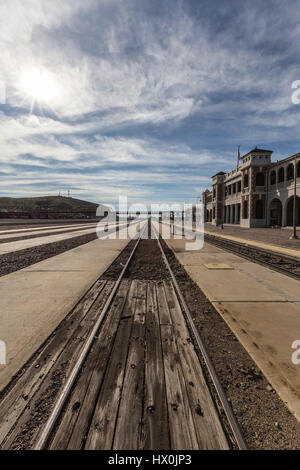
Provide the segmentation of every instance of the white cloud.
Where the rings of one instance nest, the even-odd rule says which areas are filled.
[[[40,180],[50,192],[52,185],[72,185],[82,192],[87,186],[90,196],[99,194],[99,182],[105,181],[106,191],[137,187],[135,179],[145,186],[146,195],[150,195],[149,180],[164,185],[178,182],[178,190],[196,192],[200,184],[208,182],[212,166],[222,169],[231,162],[231,154],[209,151],[205,141],[197,141],[197,147],[182,136],[182,144],[168,144],[168,131],[179,129],[185,119],[195,120],[195,134],[206,126],[217,134],[215,145],[235,139],[238,132],[240,143],[256,138],[279,142],[287,137],[295,139],[299,132],[299,116],[292,107],[290,85],[296,77],[298,63],[280,64],[297,54],[300,36],[299,9],[287,9],[279,3],[272,9],[264,12],[261,4],[246,2],[240,6],[229,27],[225,22],[218,28],[216,14],[224,14],[231,5],[221,6],[214,16],[195,18],[185,10],[184,3],[172,1],[168,15],[146,14],[143,8],[149,2],[112,0],[3,0],[0,5],[0,15],[3,20],[0,35],[1,80],[7,84],[9,114],[0,113],[0,171],[6,174],[2,191],[12,192],[16,181],[21,185],[13,191],[40,191],[31,187]],[[43,67],[55,75],[62,92],[60,97],[45,107],[41,117],[29,115],[30,102],[21,92],[19,84],[21,74],[31,67]],[[25,165],[24,176],[15,175],[14,165]],[[145,130],[148,124],[156,130],[150,137]],[[43,171],[46,167],[52,171],[46,177]],[[287,21],[291,28],[283,28]],[[126,165],[133,169],[124,171]],[[36,167],[33,172],[26,167]],[[290,57],[283,56],[289,50]],[[94,168],[95,175],[88,174]]]

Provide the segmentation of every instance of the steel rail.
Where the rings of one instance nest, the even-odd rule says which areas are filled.
[[[34,450],[40,450],[44,449],[51,435],[53,429],[60,415],[64,405],[72,389],[74,383],[92,346],[95,337],[102,323],[121,282],[128,267],[140,241],[146,228],[146,225],[140,232],[135,245],[115,284],[92,330],[87,339],[78,359],[67,380],[46,423],[34,447]]]
[[[202,355],[210,376],[215,388],[228,421],[237,444],[240,450],[247,450],[247,446],[244,439],[239,425],[236,419],[216,372],[197,329],[179,286],[171,267],[165,254],[159,239],[159,234],[155,226],[154,229],[154,233],[156,234],[156,238],[165,263],[170,274],[172,281],[181,304],[185,312],[188,323],[196,341],[198,347]]]

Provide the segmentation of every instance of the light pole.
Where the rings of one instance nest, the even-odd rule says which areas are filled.
[[[297,196],[296,192],[297,180],[297,157],[295,157],[294,172],[294,186],[293,205],[293,233],[290,238],[291,239],[298,239],[296,227],[296,219],[297,213],[296,209]]]

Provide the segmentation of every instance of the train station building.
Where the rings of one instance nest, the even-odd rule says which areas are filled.
[[[206,190],[202,195],[202,201],[204,205],[205,221],[215,225],[226,224],[233,224],[248,228],[253,227],[282,226],[291,226],[293,222],[293,207],[295,178],[294,173],[296,171],[296,224],[300,226],[300,153],[288,157],[274,163],[271,160],[272,151],[256,148],[241,157],[238,167],[226,173],[221,171],[212,177],[212,190]]]

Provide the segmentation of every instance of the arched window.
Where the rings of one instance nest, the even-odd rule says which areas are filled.
[[[256,219],[263,219],[264,217],[264,207],[263,200],[260,199],[256,201]]]
[[[282,167],[280,167],[278,173],[278,183],[284,182],[285,175],[284,170],[284,168]]]
[[[245,174],[244,177],[244,188],[248,187],[249,182],[248,175],[249,174]]]
[[[294,166],[292,163],[288,165],[287,170],[287,180],[291,180],[294,179]]]
[[[258,172],[256,176],[256,186],[264,186],[265,182],[264,174],[262,172]]]
[[[213,207],[213,219],[215,219],[215,207]]]
[[[276,173],[274,169],[271,173],[270,178],[270,185],[272,185],[276,184]]]
[[[297,164],[297,178],[299,178],[300,176],[300,159]]]
[[[244,200],[243,207],[243,218],[246,219],[248,218],[248,201],[246,200]]]

